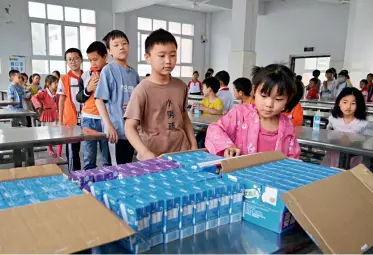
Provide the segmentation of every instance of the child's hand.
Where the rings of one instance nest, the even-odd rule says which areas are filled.
[[[241,151],[240,150],[238,147],[233,147],[235,146],[228,148],[224,151],[224,157],[227,158],[231,158],[236,156],[240,156]]]
[[[113,125],[109,125],[106,132],[108,140],[110,143],[115,144],[117,143],[119,138],[116,130],[114,126]]]
[[[156,156],[153,152],[149,151],[145,152],[145,153],[141,155],[141,160],[145,160],[152,159],[156,158]]]
[[[200,104],[199,106],[199,110],[202,111],[206,110],[206,107],[204,105]]]

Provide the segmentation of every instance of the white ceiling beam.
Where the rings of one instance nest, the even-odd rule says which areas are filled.
[[[119,13],[128,12],[137,9],[145,7],[163,2],[165,0],[112,0],[112,3],[113,13]]]

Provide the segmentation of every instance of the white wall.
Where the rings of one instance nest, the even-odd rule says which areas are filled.
[[[31,62],[32,51],[30,21],[28,17],[28,0],[1,0],[1,7],[11,3],[11,19],[15,24],[5,24],[1,22],[0,27],[1,43],[0,52],[1,64],[0,85],[0,89],[6,89],[8,85],[8,74],[9,68],[8,61],[8,57],[12,55],[19,55],[26,56],[26,72],[31,75],[32,71]],[[78,0],[34,0],[34,1],[52,4],[56,4],[74,7],[91,9],[96,11],[96,16],[97,40],[101,40],[107,32],[109,32],[113,27],[113,17],[111,4],[111,0]],[[1,13],[0,16],[4,17],[5,16]],[[2,7],[1,12],[3,12]]]
[[[125,31],[130,41],[130,55],[128,61],[130,65],[137,67],[137,18],[140,17],[156,19],[194,24],[194,31],[195,37],[193,45],[193,58],[194,70],[198,70],[201,75],[205,70],[205,49],[207,45],[201,42],[201,36],[206,30],[206,14],[204,13],[178,9],[159,5],[155,5],[125,13]]]
[[[265,11],[265,15],[260,15],[258,18],[256,43],[257,65],[265,65],[276,62],[282,62],[289,63],[289,55],[304,55],[303,48],[307,46],[315,47],[315,51],[312,55],[321,54],[331,54],[331,65],[339,69],[343,66],[349,10],[349,5],[342,5],[323,3],[305,0],[293,1],[274,1],[266,4]],[[211,56],[211,66],[218,70],[223,69],[227,69],[229,52],[231,24],[231,11],[213,13]]]

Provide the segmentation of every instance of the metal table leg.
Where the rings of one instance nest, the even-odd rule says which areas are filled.
[[[14,167],[22,167],[23,158],[23,154],[21,149],[15,149],[13,150],[14,156],[13,154]]]
[[[35,164],[34,152],[34,148],[27,148],[25,151],[26,158],[25,161],[25,165],[28,166],[34,166]]]

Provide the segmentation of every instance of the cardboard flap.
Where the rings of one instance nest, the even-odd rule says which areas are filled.
[[[362,165],[360,165],[351,171],[346,171],[341,173],[308,185],[302,187],[281,195],[283,201],[299,223],[324,253],[345,254],[357,254],[362,253],[373,246],[373,195],[372,190],[373,174]]]
[[[57,175],[62,174],[62,170],[58,166],[54,164],[53,164],[48,165],[36,166],[17,168],[13,168],[8,170],[1,170],[0,173],[0,182],[5,181],[17,180],[29,178],[33,178],[47,176]]]
[[[53,253],[68,254],[84,250],[101,245],[109,243],[134,234],[134,231],[102,205],[91,195],[85,194],[78,196],[36,204],[0,211],[0,220],[1,224],[0,239],[0,253],[4,254],[31,254],[35,253],[42,254],[55,254]]]
[[[246,168],[250,167],[280,160],[288,158],[285,155],[278,151],[273,151],[271,152],[267,152],[254,154],[227,159],[222,161],[221,164],[223,171],[223,173],[227,173]]]

